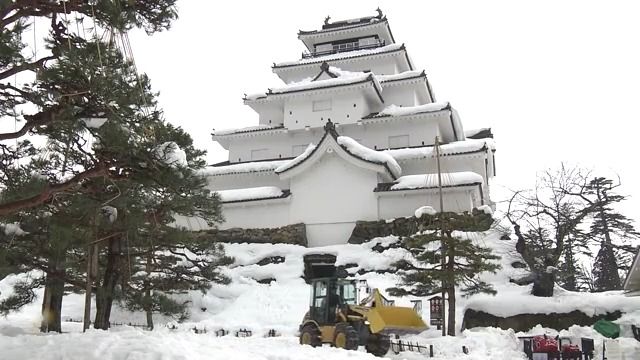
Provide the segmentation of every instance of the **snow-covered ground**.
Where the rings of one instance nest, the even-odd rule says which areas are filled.
[[[339,245],[310,249],[295,245],[247,244],[226,244],[227,254],[236,258],[235,264],[226,270],[233,283],[227,286],[214,285],[206,294],[195,292],[184,296],[192,302],[191,319],[170,331],[165,325],[172,319],[156,317],[156,330],[150,332],[127,326],[113,327],[109,332],[93,330],[82,335],[80,323],[63,322],[63,334],[38,334],[40,299],[18,312],[0,319],[0,359],[187,359],[191,360],[224,358],[237,359],[374,359],[363,350],[356,352],[339,350],[327,346],[317,349],[299,345],[295,336],[299,322],[308,308],[309,289],[301,277],[303,269],[302,256],[308,252],[331,252],[338,255],[337,265],[347,265],[349,272],[368,271],[355,278],[367,281],[368,285],[384,290],[397,284],[399,277],[392,272],[381,272],[394,262],[408,257],[404,250],[392,248],[380,253],[372,249],[378,244],[386,246],[398,240],[394,236],[375,239],[363,245]],[[487,233],[457,233],[490,247],[503,258],[499,261],[503,269],[496,274],[485,274],[484,279],[495,285],[499,295],[495,297],[483,295],[458,299],[457,317],[459,328],[465,307],[510,313],[520,311],[538,312],[534,304],[541,302],[558,303],[553,309],[586,308],[586,313],[597,313],[620,305],[630,312],[618,321],[622,324],[640,323],[640,299],[624,298],[620,293],[610,292],[601,295],[563,292],[560,297],[543,300],[528,295],[529,288],[509,283],[509,279],[526,275],[525,270],[510,265],[520,259],[511,240],[499,240],[499,233],[491,231]],[[440,337],[437,330],[431,329],[407,339],[434,346],[434,359],[525,359],[516,336],[531,334],[557,334],[555,330],[535,328],[524,334],[493,328],[478,328],[460,332],[458,337]],[[79,294],[70,294],[63,300],[62,319],[81,319],[84,298]],[[609,346],[616,347],[629,359],[640,359],[640,342],[624,337]],[[111,321],[142,324],[145,315],[115,308]],[[590,328],[574,326],[560,335],[595,338],[600,350],[603,338]],[[248,338],[237,338],[232,335],[216,338],[215,331],[222,328],[232,332],[241,329],[250,329],[254,335]],[[393,359],[424,359],[426,354],[404,352],[396,355],[390,352],[387,356]],[[8,295],[9,285],[18,278],[10,276],[0,282],[0,297]],[[259,261],[271,257],[284,257],[284,262],[258,265]],[[410,306],[412,298],[395,298],[398,305]],[[423,318],[428,322],[428,300],[423,298]],[[281,336],[274,338],[264,337],[270,329],[275,329]],[[205,334],[195,334],[193,328],[208,330]],[[462,354],[462,346],[469,348],[469,355]],[[628,327],[623,327],[623,336],[629,336]],[[270,279],[276,279],[269,284],[260,284]]]

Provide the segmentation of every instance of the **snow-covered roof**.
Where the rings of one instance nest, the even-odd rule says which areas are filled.
[[[447,156],[467,154],[479,152],[487,150],[495,150],[495,143],[493,139],[488,138],[486,139],[467,139],[463,141],[458,141],[446,144],[440,145],[440,156]],[[382,151],[392,156],[395,160],[400,161],[425,158],[430,158],[436,156],[434,146],[424,146],[426,147],[408,148],[386,150]]]
[[[452,139],[460,141],[465,139],[462,123],[456,110],[452,108],[449,102],[436,102],[414,106],[400,106],[393,104],[389,105],[379,112],[370,114],[362,118],[363,121],[387,118],[392,118],[439,112],[442,111],[449,111],[450,115],[451,129],[453,133]]]
[[[294,61],[282,62],[274,64],[272,68],[278,68],[302,65],[315,64],[319,63],[345,59],[361,57],[392,53],[406,50],[404,44],[392,44],[372,49],[367,49],[344,52],[323,56],[307,58]]]
[[[379,191],[394,191],[401,190],[424,189],[439,188],[439,179],[438,174],[419,174],[417,175],[408,175],[400,177],[392,183],[382,184],[375,190]],[[483,177],[475,172],[466,171],[464,172],[459,172],[441,173],[442,187],[454,187],[483,184]]]
[[[273,186],[266,186],[262,187],[244,188],[238,189],[224,190],[216,191],[223,203],[230,203],[251,201],[282,198],[290,195],[289,190],[281,190],[280,188]]]
[[[294,82],[277,88],[270,88],[267,93],[258,93],[247,95],[244,100],[247,101],[254,101],[266,98],[270,96],[303,91],[309,91],[340,86],[347,86],[361,84],[370,82],[375,90],[381,102],[382,100],[382,89],[380,84],[376,78],[372,73],[356,72],[344,71],[334,67],[330,67],[330,73],[335,76],[327,79],[317,80],[313,78],[307,78],[298,82]]]
[[[399,177],[401,174],[401,168],[394,158],[388,154],[371,149],[362,145],[350,137],[342,136],[337,137],[337,142],[349,153],[361,159],[372,162],[386,165],[390,171],[395,177]]]
[[[312,152],[317,148],[314,144],[309,144],[303,153],[302,153],[290,161],[286,162],[277,168],[275,170],[276,173],[280,173],[285,171],[297,165],[303,161],[310,156]]]
[[[272,171],[291,160],[286,159],[284,160],[261,161],[215,166],[210,166],[198,172],[203,176],[214,176],[249,173],[260,172],[268,172]]]
[[[489,138],[493,138],[493,134],[492,133],[491,128],[481,128],[477,129],[465,130],[465,137],[467,138],[478,139]]]
[[[371,164],[381,166],[380,170],[388,174],[392,180],[401,175],[401,168],[393,157],[389,155],[366,147],[349,137],[343,136],[339,136],[336,131],[333,123],[330,120],[325,126],[325,133],[317,146],[311,145],[302,154],[275,170],[279,174],[283,174],[295,168],[304,163],[309,159],[312,158],[318,149],[323,146],[328,146],[341,151],[358,160]],[[333,141],[333,145],[329,144]]]
[[[377,113],[373,113],[366,116],[362,119],[385,117],[394,116],[403,116],[434,112],[452,109],[449,102],[436,102],[422,105],[412,106],[400,106],[393,104],[387,106],[381,111]]]
[[[426,73],[424,70],[420,71],[416,70],[411,70],[396,74],[388,75],[375,75],[379,82],[383,83],[387,82],[404,80],[416,78],[422,78],[426,77]]]
[[[633,296],[640,296],[640,247],[637,252],[631,267],[624,282],[624,290],[628,295]]]
[[[218,136],[224,136],[244,133],[248,133],[262,131],[282,129],[285,127],[281,124],[277,125],[267,125],[261,124],[261,125],[230,129],[214,130],[211,135],[215,137]]]

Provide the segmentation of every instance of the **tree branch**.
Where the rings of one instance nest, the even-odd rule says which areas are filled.
[[[38,113],[31,115],[25,115],[26,122],[19,131],[8,133],[0,133],[0,141],[14,139],[18,138],[26,134],[30,130],[36,127],[44,125],[54,121],[64,110],[64,105],[59,104]]]
[[[51,60],[56,59],[56,55],[50,55],[52,56],[47,56],[40,59],[34,62],[29,63],[25,63],[21,65],[18,65],[1,73],[0,74],[0,80],[7,78],[23,71],[37,69],[43,67],[45,62]]]
[[[76,175],[72,178],[62,183],[51,185],[47,185],[39,194],[23,199],[13,201],[6,203],[0,204],[0,216],[6,216],[21,210],[32,208],[45,203],[55,194],[63,192],[72,188],[82,181],[87,179],[104,176],[108,176],[108,170],[104,164],[100,164],[94,168],[87,170]]]

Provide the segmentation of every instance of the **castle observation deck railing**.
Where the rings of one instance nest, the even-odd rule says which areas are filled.
[[[380,47],[385,46],[385,40],[376,40],[376,41],[363,44],[358,44],[357,42],[337,44],[334,44],[332,49],[330,50],[307,52],[306,51],[302,53],[302,58],[305,59],[317,57],[339,53],[352,51],[359,50],[371,49]]]

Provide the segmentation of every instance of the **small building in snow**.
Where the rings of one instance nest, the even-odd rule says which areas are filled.
[[[639,247],[625,280],[623,288],[626,295],[631,296],[640,296],[640,247]]]
[[[226,220],[220,228],[272,228],[299,223],[305,224],[309,246],[346,243],[357,221],[388,219],[413,215],[417,208],[428,205],[437,210],[463,212],[485,205],[493,206],[489,193],[489,179],[495,176],[495,147],[490,129],[465,132],[458,114],[449,102],[437,102],[425,72],[416,68],[409,58],[406,46],[395,42],[386,17],[379,12],[377,16],[325,23],[320,30],[298,32],[298,37],[308,50],[300,60],[274,64],[272,70],[285,83],[261,93],[244,96],[244,102],[258,114],[258,125],[248,128],[215,131],[211,136],[229,152],[228,161],[210,166],[205,173],[211,188],[218,192],[223,202],[223,214]],[[439,207],[439,185],[434,144],[437,137],[440,143],[441,179],[444,196],[444,210]],[[198,225],[191,221],[192,228]]]

